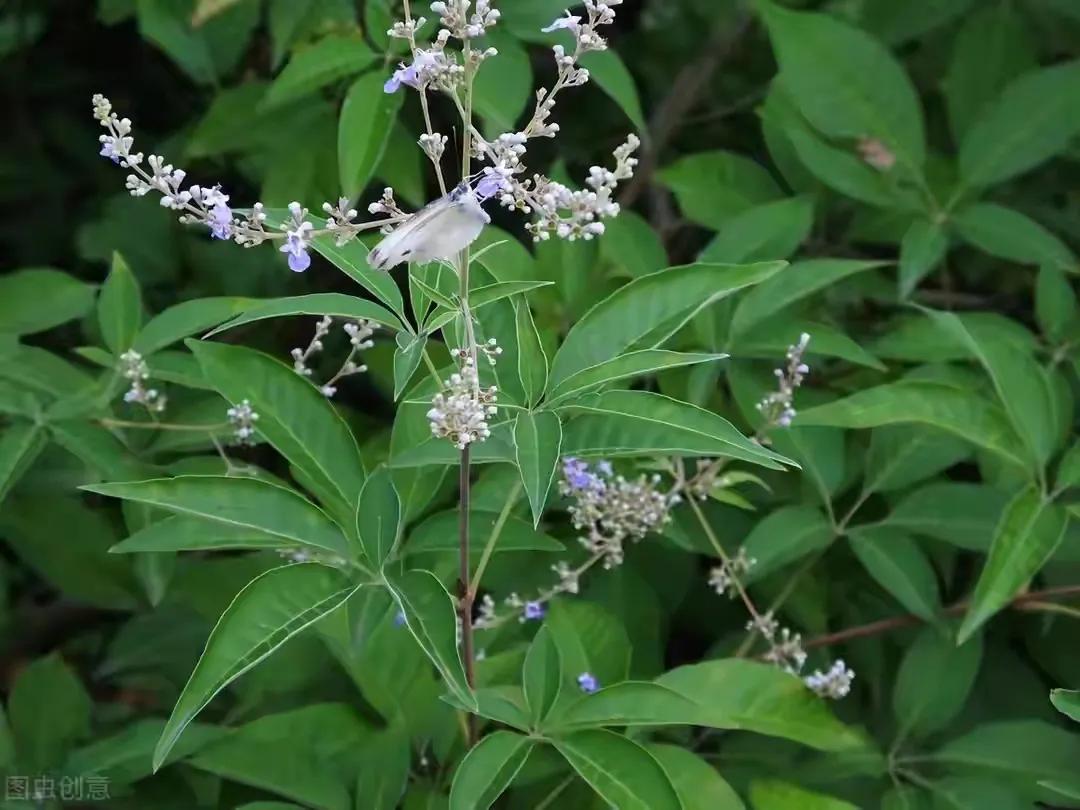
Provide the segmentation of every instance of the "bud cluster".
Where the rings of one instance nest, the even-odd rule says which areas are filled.
[[[458,365],[458,371],[445,380],[443,390],[436,394],[427,415],[433,436],[449,439],[458,449],[465,450],[471,443],[483,441],[490,436],[489,417],[496,415],[497,387],[481,388],[475,358],[465,349],[455,349],[450,353]],[[493,340],[483,347],[483,352],[493,365],[500,350]]]
[[[810,339],[810,334],[802,333],[797,343],[789,346],[786,356],[787,363],[785,367],[773,370],[778,382],[778,389],[769,394],[756,405],[757,409],[765,418],[764,430],[773,427],[789,427],[796,415],[794,407],[794,393],[802,384],[806,375],[810,371],[809,366],[802,361]]]
[[[244,398],[238,405],[229,407],[227,411],[227,417],[234,430],[233,438],[234,444],[242,446],[255,444],[255,424],[259,419],[259,414],[255,412],[249,400]]]
[[[156,389],[145,385],[150,377],[150,370],[142,355],[134,350],[130,349],[120,356],[120,371],[123,377],[130,382],[130,388],[123,396],[124,402],[141,404],[153,413],[159,413],[165,410],[167,398]]]

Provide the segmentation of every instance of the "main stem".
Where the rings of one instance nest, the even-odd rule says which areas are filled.
[[[461,450],[459,477],[459,607],[462,632],[462,651],[467,684],[471,690],[475,688],[473,605],[475,595],[470,586],[470,448],[468,444]],[[470,41],[466,39],[463,45],[463,59],[465,66],[466,107],[463,124],[464,133],[462,151],[462,179],[467,180],[471,166],[472,66]],[[459,295],[470,357],[477,370],[477,349],[468,301],[470,252],[467,245],[459,256]],[[470,712],[467,717],[467,744],[470,748],[478,740],[477,716]]]

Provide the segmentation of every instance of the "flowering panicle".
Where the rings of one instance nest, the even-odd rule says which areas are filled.
[[[851,685],[855,677],[854,671],[847,667],[843,659],[837,659],[826,673],[818,670],[803,679],[806,686],[820,696],[833,699],[842,699],[850,693]]]
[[[276,232],[265,228],[267,215],[259,202],[249,211],[236,211],[230,207],[230,197],[217,186],[184,185],[188,173],[167,162],[163,156],[133,151],[134,144],[133,127],[130,119],[118,117],[110,101],[101,94],[95,94],[92,99],[94,117],[105,131],[99,138],[101,155],[132,172],[126,178],[126,188],[134,196],[144,196],[152,192],[159,194],[162,206],[178,212],[181,223],[206,226],[212,238],[233,241],[246,247],[253,247],[268,241],[284,241],[280,251],[287,254],[289,267],[299,273],[311,264],[308,249],[312,238],[325,233],[334,233],[339,245],[356,237],[361,231],[382,227],[386,222],[354,223],[355,211],[348,211],[347,201],[339,201],[338,206],[323,207],[331,216],[325,228],[319,231],[307,218],[307,211],[297,203],[290,204],[290,217]],[[406,216],[398,210],[390,221],[401,221]]]
[[[337,393],[337,383],[343,378],[368,371],[366,366],[355,361],[361,351],[372,348],[374,344],[372,338],[379,325],[373,321],[360,319],[344,323],[343,330],[349,337],[350,351],[342,365],[328,382],[319,386],[320,392],[329,399]],[[308,346],[304,350],[298,347],[291,350],[291,355],[296,373],[310,378],[314,372],[308,364],[311,357],[324,349],[323,338],[328,335],[333,324],[333,318],[328,315],[319,320],[316,325],[314,335]]]
[[[458,371],[445,380],[443,390],[435,395],[427,415],[434,436],[448,439],[459,449],[463,450],[474,442],[485,441],[490,435],[489,418],[496,415],[497,387],[481,388],[475,357],[466,349],[454,349],[450,353],[458,365]],[[482,352],[492,364],[501,351],[493,338],[483,347]]]
[[[738,595],[738,587],[739,577],[743,576],[756,564],[757,559],[748,557],[744,548],[740,548],[737,554],[733,557],[724,561],[720,566],[713,567],[710,571],[708,582],[709,586],[715,590],[718,595],[728,595],[731,599]]]
[[[820,696],[833,699],[841,699],[849,694],[855,672],[848,668],[842,658],[835,661],[827,672],[816,671],[807,677],[801,675],[807,659],[807,655],[803,646],[801,635],[779,625],[772,612],[754,616],[747,624],[747,630],[759,632],[769,645],[769,649],[762,658],[793,675],[801,677],[806,686]]]
[[[130,388],[123,396],[124,402],[141,404],[150,412],[159,413],[165,410],[167,398],[156,389],[145,385],[150,377],[150,370],[142,355],[130,348],[120,356],[120,371],[124,378],[130,382]]]
[[[809,366],[802,360],[810,340],[810,335],[802,333],[797,343],[790,346],[786,354],[787,363],[785,367],[775,369],[774,373],[778,381],[778,388],[763,399],[757,405],[757,410],[765,417],[765,424],[761,430],[766,430],[771,427],[789,427],[796,415],[794,407],[794,392],[802,385],[805,375],[809,373]]]
[[[680,498],[659,491],[660,475],[640,476],[633,482],[615,474],[609,462],[603,461],[596,463],[594,472],[587,463],[568,456],[563,463],[563,479],[559,484],[559,491],[573,500],[569,510],[574,528],[587,531],[579,540],[591,554],[602,556],[604,568],[611,568],[623,563],[625,540],[636,541],[670,521],[670,509]]]
[[[233,437],[234,444],[242,446],[255,444],[255,424],[259,419],[259,414],[255,412],[249,400],[244,398],[238,405],[229,407],[227,411],[227,417],[234,430]]]

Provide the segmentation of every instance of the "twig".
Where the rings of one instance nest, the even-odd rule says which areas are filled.
[[[833,645],[855,639],[873,636],[894,630],[923,624],[925,620],[912,614],[905,614],[853,627],[807,640],[803,643],[804,650]],[[1009,603],[1008,607],[1021,608],[1032,603],[1038,603],[1049,598],[1057,597],[1080,596],[1080,585],[1071,585],[1030,592],[1018,596]],[[970,600],[963,600],[947,607],[943,611],[945,615],[954,616],[964,613],[970,605]]]
[[[629,207],[637,200],[648,186],[657,167],[661,153],[685,122],[685,118],[697,103],[702,92],[709,84],[714,73],[730,55],[753,21],[752,14],[743,11],[731,29],[716,30],[699,57],[682,69],[674,81],[669,92],[651,117],[640,164],[634,177],[620,197],[619,204]]]

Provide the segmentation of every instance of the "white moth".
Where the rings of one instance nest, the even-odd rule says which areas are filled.
[[[387,270],[403,262],[424,263],[439,259],[449,259],[474,241],[490,220],[471,186],[463,181],[450,193],[430,203],[415,213],[384,238],[369,254],[368,261],[372,269]]]

